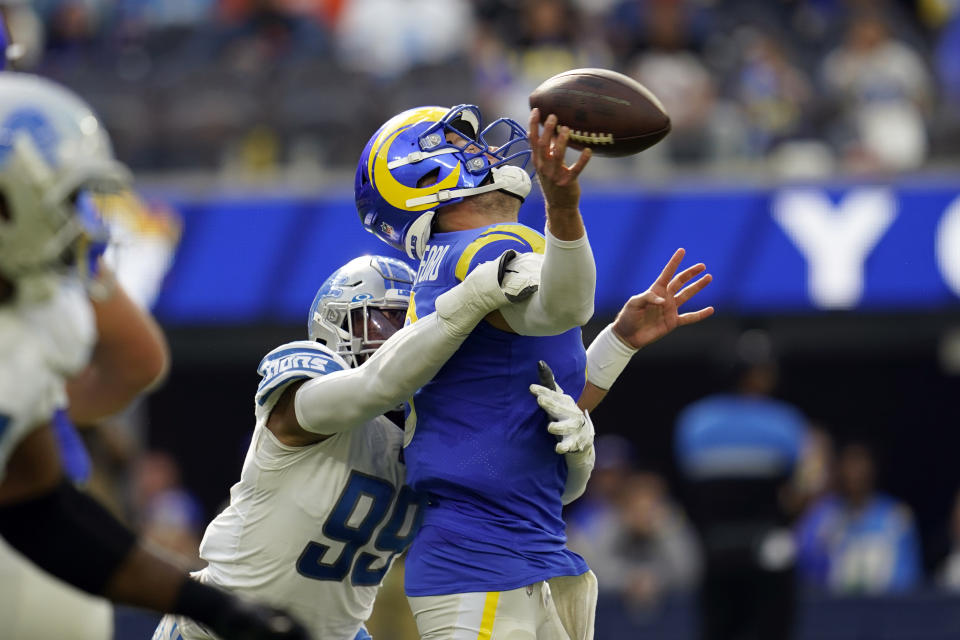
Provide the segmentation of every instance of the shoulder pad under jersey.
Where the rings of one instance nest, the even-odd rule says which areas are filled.
[[[307,341],[295,341],[279,346],[267,354],[259,364],[258,372],[262,377],[256,395],[256,406],[265,407],[268,403],[272,404],[281,395],[279,391],[294,381],[318,377],[337,371],[349,368],[348,364],[338,355],[319,342]]]

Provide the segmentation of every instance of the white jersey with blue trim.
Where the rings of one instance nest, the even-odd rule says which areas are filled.
[[[66,379],[79,372],[88,361],[96,336],[92,310],[80,283],[66,280],[51,299],[38,303],[11,303],[0,305],[0,438],[0,482],[3,477],[7,461],[19,442],[33,430],[50,423],[55,412],[67,406]]]
[[[279,346],[262,360],[259,371],[263,377],[256,396],[256,424],[239,482],[232,487],[230,505],[209,524],[202,541],[199,556],[209,564],[198,576],[201,581],[284,608],[304,624],[318,640],[354,640],[371,612],[376,592],[396,553],[407,547],[417,526],[419,504],[411,491],[404,487],[404,467],[400,460],[402,430],[382,416],[313,445],[294,447],[282,444],[265,426],[271,410],[287,385],[301,379],[316,378],[348,366],[338,355],[316,342],[301,341]],[[211,637],[193,621],[167,618],[161,628],[173,628],[185,640]]]

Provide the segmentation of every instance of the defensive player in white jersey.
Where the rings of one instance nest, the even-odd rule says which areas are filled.
[[[208,526],[199,553],[209,565],[197,575],[201,581],[281,605],[303,621],[317,638],[344,640],[368,637],[362,623],[369,617],[378,587],[396,555],[407,547],[418,528],[422,499],[405,486],[402,454],[403,431],[386,414],[395,409],[441,368],[477,323],[491,311],[532,294],[537,287],[538,255],[510,261],[508,254],[478,267],[475,274],[438,299],[436,311],[413,326],[402,329],[415,273],[400,260],[376,256],[359,257],[339,269],[320,288],[310,311],[309,340],[292,342],[270,351],[258,367],[262,378],[255,397],[256,424],[240,480],[231,490],[231,504]],[[582,494],[593,463],[592,430],[588,417],[576,407],[559,411],[560,428],[581,438],[577,451],[568,454],[571,496]],[[211,637],[201,626],[168,615],[159,625],[153,640],[197,640]],[[560,393],[548,392],[548,396],[559,404]]]
[[[118,410],[162,372],[165,362],[161,347],[158,367],[124,368],[122,359],[150,352],[122,353],[123,348],[144,344],[128,334],[150,329],[127,297],[97,274],[107,237],[91,197],[100,190],[118,187],[126,174],[116,162],[93,153],[88,143],[104,138],[98,121],[86,105],[61,87],[31,75],[0,72],[0,354],[0,535],[11,546],[51,574],[83,590],[121,603],[194,616],[231,638],[300,640],[309,635],[285,613],[247,603],[188,579],[184,573],[152,553],[92,499],[65,480],[52,427],[56,413],[67,409],[69,387],[77,416],[91,419]],[[28,594],[16,591],[19,583],[4,576],[1,602],[4,638],[55,637],[21,625]],[[57,638],[90,637],[84,605],[64,607],[60,592],[44,586],[48,602],[36,615],[70,618]],[[124,374],[141,372],[127,381]]]

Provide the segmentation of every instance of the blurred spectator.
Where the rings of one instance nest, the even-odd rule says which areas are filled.
[[[685,45],[692,50],[700,50],[706,35],[714,25],[711,14],[706,5],[712,3],[686,0],[616,0],[606,15],[606,30],[617,67],[626,67],[633,58],[653,45],[653,41],[658,38],[657,32],[663,30],[662,22],[667,21],[678,22],[683,25]],[[580,4],[592,4],[597,0],[580,0]]]
[[[569,0],[531,0],[522,4],[521,20],[522,30],[515,45],[516,65],[520,77],[534,83],[533,86],[558,73],[587,64],[585,53],[582,49],[584,32],[576,10]]]
[[[853,443],[846,446],[840,454],[836,474],[836,492],[815,502],[798,525],[797,534],[799,549],[798,566],[802,577],[809,583],[839,593],[880,593],[902,591],[918,586],[922,578],[920,545],[910,508],[889,496],[875,490],[875,464],[873,455],[865,445]]]
[[[202,565],[198,554],[201,531],[205,523],[202,509],[197,499],[181,485],[179,466],[168,453],[155,451],[144,454],[136,465],[134,481],[134,501],[137,514],[136,521],[143,538],[178,555],[194,570]]]
[[[707,640],[735,639],[772,640],[792,638],[795,606],[795,549],[788,525],[791,518],[783,491],[801,473],[807,430],[806,421],[797,408],[769,397],[777,385],[778,371],[768,334],[755,330],[744,333],[738,340],[730,372],[735,384],[735,392],[708,396],[684,408],[678,419],[675,443],[680,469],[685,482],[688,510],[700,534],[705,554],[705,577],[701,591],[701,637]]]
[[[942,564],[938,578],[938,583],[943,587],[952,591],[960,591],[960,492],[958,492],[955,499],[950,520],[950,547],[949,554]]]
[[[480,21],[477,26],[472,50],[471,61],[474,83],[477,89],[478,105],[484,114],[510,114],[513,107],[509,104],[514,83],[514,69],[509,56],[507,45],[497,32],[493,23]]]
[[[439,3],[432,0],[352,0],[343,8],[337,28],[338,48],[342,63],[349,69],[388,79],[398,76],[418,65],[439,64],[465,56],[472,39],[474,25],[472,9],[468,0],[445,0]]]
[[[762,157],[779,143],[804,133],[807,123],[805,117],[810,112],[812,97],[812,87],[804,72],[789,59],[783,44],[770,35],[760,32],[753,32],[735,83],[735,95],[746,117],[747,131],[747,147],[752,155]]]
[[[327,56],[331,50],[330,37],[319,22],[307,16],[289,9],[282,0],[252,0],[236,22],[228,22],[198,31],[186,52],[188,59],[182,62],[189,67],[213,61],[224,67],[242,75],[261,73],[273,70],[280,63],[291,63]]]
[[[931,156],[953,160],[960,137],[960,77],[953,62],[960,54],[960,19],[955,0],[884,1],[870,0],[457,0],[175,0],[1,0],[24,55],[17,67],[37,69],[75,88],[110,118],[120,154],[137,169],[221,168],[230,180],[247,180],[249,172],[232,170],[244,148],[259,147],[275,153],[275,163],[256,178],[309,180],[330,164],[350,170],[348,156],[331,150],[362,146],[370,123],[419,103],[477,102],[490,115],[526,119],[528,93],[549,76],[574,67],[604,67],[624,71],[650,86],[671,113],[674,132],[662,143],[628,162],[597,159],[593,174],[618,178],[642,171],[647,177],[692,162],[724,172],[759,169],[788,179],[832,176],[840,150],[846,170],[911,170]],[[825,51],[836,45],[849,22],[848,36],[824,62]],[[943,82],[943,104],[936,103],[935,79]],[[816,71],[822,84],[813,92],[807,79]],[[897,40],[882,25],[895,24]]]
[[[484,6],[485,34],[503,41],[499,49],[506,56],[503,63],[496,63],[488,55],[482,68],[493,70],[502,68],[504,62],[510,74],[510,84],[501,84],[497,95],[486,97],[486,102],[492,106],[491,113],[526,120],[529,108],[528,97],[535,87],[551,76],[573,68],[609,66],[610,59],[600,21],[582,18],[571,0],[531,0],[520,4],[514,9],[502,5],[496,10],[490,5]]]
[[[928,71],[920,55],[906,44],[893,38],[884,20],[875,12],[857,14],[850,25],[844,42],[827,56],[823,65],[823,78],[827,95],[838,103],[841,115],[850,130],[843,133],[852,139],[841,142],[849,168],[856,170],[902,170],[917,168],[926,158],[928,145],[925,118],[931,105],[933,89]]]
[[[669,498],[663,478],[653,473],[633,473],[619,486],[615,512],[606,516],[604,526],[595,528],[595,534],[570,540],[571,547],[580,552],[597,575],[600,591],[619,593],[630,605],[648,607],[656,604],[661,598],[694,588],[700,569],[699,549],[692,530],[680,511]]]
[[[615,516],[618,492],[631,473],[635,462],[635,453],[633,444],[622,436],[614,434],[603,434],[596,438],[595,445],[596,459],[594,468],[585,494],[569,507],[565,517],[572,538],[583,538],[590,539],[601,534],[604,528]]]
[[[44,53],[45,43],[45,27],[34,8],[24,0],[6,0],[0,3],[0,11],[9,31],[10,47],[7,51],[12,67],[18,70],[31,70],[38,65]]]
[[[955,111],[960,105],[960,53],[960,3],[955,3],[955,7],[940,32],[936,48],[935,63],[941,84],[943,95],[949,102],[950,107]]]
[[[629,65],[630,74],[647,87],[660,99],[671,119],[672,132],[657,148],[669,153],[672,159],[678,162],[703,161],[713,156],[713,133],[710,128],[717,90],[712,76],[699,57],[690,48],[690,27],[682,2],[660,0],[650,4],[647,28],[648,48],[637,56]]]
[[[69,58],[75,56],[83,56],[96,50],[99,45],[97,38],[100,18],[92,4],[78,0],[68,0],[59,4],[48,18],[46,40],[47,54],[60,58]]]
[[[144,30],[155,30],[182,27],[196,27],[211,19],[216,0],[168,0],[161,2],[153,0],[117,0],[115,10],[120,21],[131,27],[135,26]]]

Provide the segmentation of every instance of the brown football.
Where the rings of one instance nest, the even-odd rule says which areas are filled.
[[[556,115],[560,124],[571,128],[569,146],[579,150],[589,146],[596,155],[618,157],[638,153],[656,144],[669,133],[671,126],[670,119],[659,100],[645,87],[628,76],[610,70],[595,68],[585,68],[566,71],[549,78],[533,91],[529,98],[530,108],[539,108],[542,121],[551,113]]]

